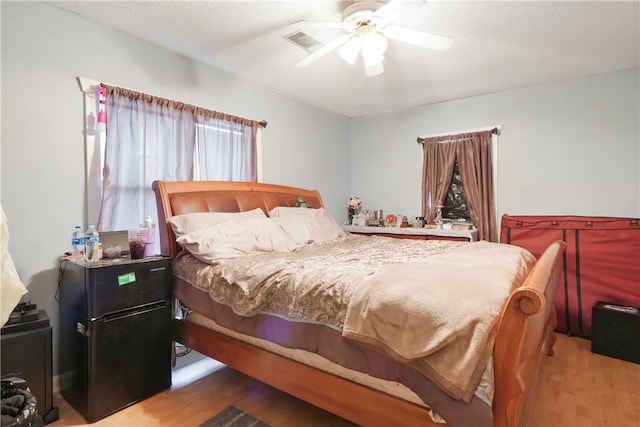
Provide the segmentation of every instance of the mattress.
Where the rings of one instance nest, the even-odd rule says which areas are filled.
[[[437,422],[447,422],[452,425],[468,425],[469,420],[474,420],[473,426],[493,426],[493,421],[490,404],[480,396],[493,395],[493,378],[490,364],[478,387],[478,392],[469,404],[455,399],[439,389],[436,385],[408,367],[385,357],[372,350],[364,348],[342,338],[337,330],[320,325],[288,321],[280,317],[263,314],[248,318],[236,315],[230,307],[213,301],[205,292],[182,280],[177,280],[174,295],[186,309],[186,321],[190,321],[308,365],[429,408],[433,420]]]

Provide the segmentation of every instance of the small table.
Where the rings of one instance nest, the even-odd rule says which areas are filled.
[[[478,241],[478,229],[466,230],[440,229],[430,228],[414,228],[364,226],[346,225],[342,227],[347,231],[356,234],[373,235],[397,238],[415,239],[422,240],[444,240],[467,241]]]

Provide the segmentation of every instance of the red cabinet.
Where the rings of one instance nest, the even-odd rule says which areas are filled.
[[[502,220],[500,242],[518,245],[527,249],[538,258],[551,241],[562,240],[567,243],[564,259],[563,274],[554,303],[558,319],[557,331],[584,336],[591,336],[592,308],[597,301],[606,301],[623,305],[640,306],[640,218],[630,218],[570,216],[515,216],[503,215]]]

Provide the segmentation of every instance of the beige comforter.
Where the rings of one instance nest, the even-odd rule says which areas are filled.
[[[205,264],[188,255],[179,256],[174,267],[177,276],[208,292],[211,298],[232,308],[237,315],[249,316],[264,313],[283,317],[292,320],[323,324],[340,331],[351,339],[373,346],[400,360],[409,360],[422,372],[455,398],[469,400],[468,390],[476,387],[491,350],[489,332],[497,314],[512,285],[521,283],[531,265],[533,258],[519,264],[515,261],[529,253],[516,247],[483,242],[467,243],[436,240],[424,241],[350,235],[334,241],[311,244],[290,252],[264,253],[226,260],[216,265]],[[372,307],[370,302],[392,301],[394,305],[381,311]],[[370,299],[366,297],[369,287],[380,294]],[[424,324],[430,317],[440,323],[437,327]],[[405,297],[396,297],[393,292],[409,292]],[[418,313],[424,308],[431,310],[431,314]],[[503,249],[498,253],[490,249],[494,247]]]
[[[530,253],[518,247],[482,241],[466,245],[445,253],[410,263],[386,265],[361,281],[351,297],[343,329],[343,336],[375,348],[399,361],[408,363],[428,377],[455,398],[470,401],[493,349],[493,327],[511,290],[523,282],[535,261]]]
[[[341,330],[345,319],[348,305],[356,285],[364,278],[374,273],[381,265],[414,261],[445,252],[466,244],[461,242],[404,240],[372,236],[351,235],[337,240],[306,245],[292,252],[274,252],[245,256],[226,260],[216,265],[205,264],[189,256],[181,256],[174,267],[176,275],[205,291],[216,301],[230,306],[237,315],[252,316],[263,313],[280,316],[289,319],[323,324]]]

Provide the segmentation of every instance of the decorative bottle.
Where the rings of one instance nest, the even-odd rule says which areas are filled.
[[[76,255],[82,252],[84,248],[85,242],[85,237],[81,225],[75,226],[71,236],[72,254]]]
[[[445,206],[440,203],[436,206],[437,209],[435,221],[436,227],[438,229],[444,228],[443,227],[442,208]]]
[[[84,258],[86,262],[98,261],[100,258],[98,249],[99,247],[99,235],[94,226],[90,224],[85,234],[85,245]]]
[[[155,226],[151,217],[147,215],[144,221],[144,226],[147,230],[147,234],[144,251],[144,257],[153,257],[155,254]]]

